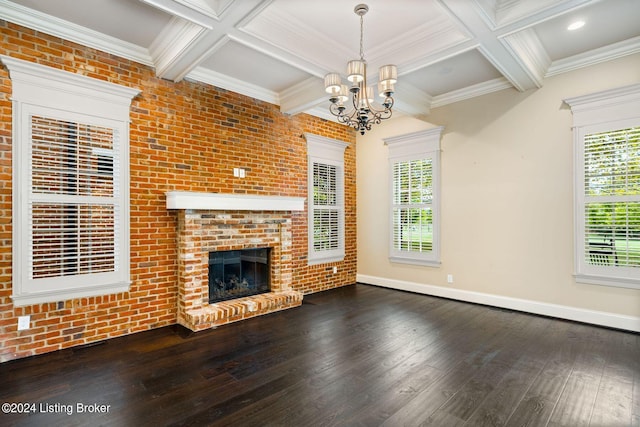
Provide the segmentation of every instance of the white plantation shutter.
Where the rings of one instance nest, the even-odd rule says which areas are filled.
[[[337,186],[338,182],[338,167],[334,165],[330,165],[314,162],[313,167],[313,235],[314,233],[313,245],[315,251],[323,251],[339,249],[340,243],[340,213],[341,207],[338,202],[340,199]]]
[[[633,288],[640,288],[640,84],[565,100],[571,106],[574,117],[575,183],[575,274],[577,282]]]
[[[346,143],[310,134],[306,134],[307,139],[309,196],[308,201],[309,216],[308,259],[309,264],[314,264],[338,261],[344,259],[344,151],[346,147]]]
[[[31,193],[29,207],[29,216],[32,222],[29,241],[31,263],[29,265],[31,278],[55,277],[116,271],[119,260],[116,235],[121,227],[117,220],[119,215],[117,178],[120,160],[117,153],[117,130],[31,115]]]
[[[390,260],[394,262],[438,266],[440,262],[439,247],[440,238],[439,233],[439,179],[440,137],[443,127],[385,139],[385,143],[389,148],[389,160],[391,195]]]
[[[606,255],[607,248],[611,253],[611,264],[614,268],[621,267],[640,268],[640,127],[636,127],[586,135],[584,141],[584,210],[585,218],[584,255],[585,263],[602,266],[607,259],[593,255]]]
[[[392,244],[395,251],[418,252],[431,252],[433,248],[433,211],[432,207],[433,197],[433,170],[431,158],[426,158],[395,162],[392,166],[393,196],[393,233]]]
[[[129,213],[128,124],[131,99],[140,91],[4,56],[0,57],[9,70],[12,86],[13,148],[13,234],[12,297],[14,305],[19,306],[128,291],[129,287]]]

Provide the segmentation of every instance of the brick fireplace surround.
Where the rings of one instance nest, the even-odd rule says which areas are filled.
[[[194,332],[301,305],[303,294],[292,289],[292,237],[290,211],[304,210],[304,198],[272,196],[257,196],[185,192],[167,192],[167,209],[176,209],[178,214],[178,323]],[[209,304],[208,299],[208,255],[210,251],[234,250],[271,247],[270,292]]]

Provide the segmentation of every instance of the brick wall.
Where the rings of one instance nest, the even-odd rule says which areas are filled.
[[[166,210],[165,192],[173,190],[278,195],[305,197],[307,192],[305,131],[350,143],[345,153],[346,255],[344,262],[307,266],[307,212],[292,213],[293,288],[306,294],[354,283],[356,271],[355,176],[355,133],[346,127],[304,114],[289,116],[281,114],[277,106],[210,86],[186,81],[174,83],[156,78],[151,68],[0,20],[0,54],[140,89],[142,93],[132,102],[130,135],[131,179],[131,290],[126,293],[14,308],[11,299],[11,83],[7,70],[0,66],[0,287],[0,362],[56,350],[177,323],[177,213]],[[31,329],[17,332],[17,316],[31,315]],[[247,178],[233,178],[233,167],[243,167]],[[331,273],[334,266],[338,268],[338,274]]]

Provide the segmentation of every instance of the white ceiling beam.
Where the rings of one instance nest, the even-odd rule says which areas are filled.
[[[542,0],[534,2],[528,1],[529,2],[519,1],[513,4],[512,8],[512,12],[508,14],[502,13],[502,17],[492,29],[496,31],[496,36],[501,37],[528,28],[545,21],[559,16],[589,4],[592,4],[603,0]]]
[[[168,14],[178,17],[202,27],[211,30],[215,24],[220,20],[215,10],[209,8],[208,10],[195,4],[186,3],[181,1],[171,0],[139,0],[144,3],[163,11]]]
[[[176,81],[182,78],[182,73],[185,67],[184,61],[186,56],[194,45],[198,43],[198,40],[204,37],[206,33],[206,29],[200,26],[184,20],[180,18],[174,17],[163,29],[163,30],[154,40],[150,46],[149,49],[154,61],[156,73],[158,77],[165,78]]]
[[[187,17],[184,4],[175,0],[145,0],[150,4],[174,15],[174,19],[152,44],[156,66],[156,73],[158,77],[174,81],[179,81],[197,67],[213,52],[230,40],[229,34],[237,33],[236,26],[247,17],[271,2],[271,0],[247,0],[224,3],[224,13],[216,18],[209,16],[209,22],[202,13],[196,14],[193,8],[186,8],[192,12]],[[168,44],[169,48],[161,49],[157,47]]]
[[[243,31],[240,29],[236,29],[229,34],[230,39],[263,54],[289,65],[318,78],[323,78],[327,71],[320,66],[303,58]]]
[[[548,69],[551,64],[551,60],[535,32],[531,27],[524,30],[510,35],[500,39],[508,50],[510,50],[513,56],[520,64],[523,69],[528,75],[537,87],[542,87],[545,76]]]
[[[522,62],[513,53],[510,49],[497,38],[486,18],[486,14],[475,2],[471,4],[457,0],[438,0],[451,17],[456,20],[478,45],[478,49],[507,80],[518,90],[523,91],[537,87],[536,81],[531,76],[533,72],[525,67]]]
[[[501,17],[494,28],[494,34],[512,54],[537,87],[542,87],[544,79],[549,76],[549,72],[553,64],[548,54],[533,29],[535,25],[600,0],[565,0],[560,2],[553,0],[542,0],[538,3],[531,3],[515,1],[508,2],[507,8],[504,4],[497,6],[503,9],[496,11],[496,16]]]

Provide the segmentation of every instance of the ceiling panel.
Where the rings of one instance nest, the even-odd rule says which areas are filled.
[[[230,41],[219,49],[200,65],[202,67],[263,88],[270,91],[280,92],[310,77],[310,75],[290,65],[236,42]]]
[[[345,72],[347,61],[359,58],[360,18],[354,12],[355,3],[342,0],[327,0],[320,2],[302,2],[298,0],[275,0],[258,15],[242,26],[242,30],[273,45],[278,46],[327,70]],[[367,2],[370,10],[363,16],[364,26],[363,46],[365,58],[373,70],[386,63],[394,63],[401,67],[404,63],[412,61],[418,56],[426,56],[464,40],[465,36],[456,27],[437,2],[432,0],[414,1],[401,1],[371,0]]]
[[[345,75],[347,61],[359,57],[360,18],[352,11],[359,1],[333,0],[314,1],[294,0],[0,0],[0,18],[151,66],[159,77],[178,81],[185,77],[278,104],[287,113],[307,112],[324,117],[327,101],[322,82],[324,74],[335,71]],[[640,0],[366,0],[370,10],[364,17],[364,54],[370,69],[369,83],[375,83],[378,66],[390,63],[398,65],[399,79],[395,96],[398,109],[421,117],[427,115],[432,103],[437,106],[509,87],[526,90],[542,87],[549,76],[640,52]],[[583,29],[569,33],[566,26],[578,17],[587,22]]]
[[[441,95],[458,89],[467,87],[491,80],[501,77],[501,73],[488,61],[484,57],[481,53],[476,50],[472,50],[442,61],[409,74],[402,77],[402,81],[409,83],[415,87],[433,96]]]
[[[535,31],[551,60],[556,60],[582,53],[635,37],[640,36],[640,0],[606,0],[584,7],[542,23],[534,27]],[[568,31],[567,27],[578,19],[586,22],[582,28],[574,31]]]

